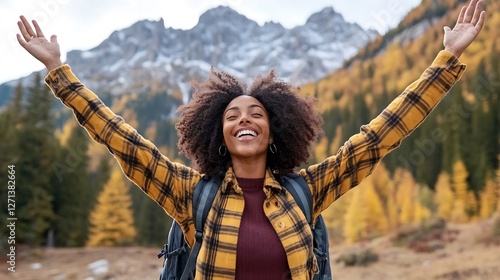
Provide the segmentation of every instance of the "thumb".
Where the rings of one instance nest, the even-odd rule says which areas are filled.
[[[56,35],[52,35],[50,38],[50,41],[53,43],[57,43],[57,36]]]
[[[444,29],[445,33],[451,31],[451,28],[447,26],[445,26]]]

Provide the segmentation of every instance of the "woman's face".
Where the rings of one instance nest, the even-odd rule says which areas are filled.
[[[226,108],[223,115],[223,130],[224,142],[230,154],[233,159],[248,159],[266,157],[268,146],[272,141],[270,136],[269,117],[263,105],[254,97],[244,95],[236,98],[231,101]]]

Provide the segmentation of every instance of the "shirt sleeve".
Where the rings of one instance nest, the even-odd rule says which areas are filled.
[[[156,146],[144,138],[132,127],[124,122],[122,118],[114,113],[91,91],[84,86],[71,71],[69,65],[64,65],[49,72],[45,80],[46,84],[51,88],[54,94],[64,105],[73,110],[74,115],[79,123],[95,141],[106,146],[118,162],[125,175],[161,206],[164,210],[181,224],[191,216],[192,210],[192,190],[201,177],[199,173],[192,169],[181,164],[170,161],[166,156],[162,155]]]
[[[430,66],[426,69],[419,79],[411,84],[376,117],[368,124],[361,126],[360,133],[351,136],[339,150],[336,155],[330,156],[322,162],[301,170],[300,174],[304,177],[310,188],[313,195],[314,215],[317,215],[342,195],[359,184],[364,178],[371,174],[382,158],[401,144],[402,140],[418,127],[452,87],[460,78],[467,66],[459,61],[457,57],[446,51],[441,51]]]

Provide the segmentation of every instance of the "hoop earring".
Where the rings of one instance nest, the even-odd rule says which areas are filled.
[[[223,157],[227,154],[227,149],[225,145],[221,145],[218,150],[219,155]],[[220,150],[223,148],[223,151]]]
[[[277,152],[277,148],[275,144],[273,143],[271,144],[269,144],[269,149],[273,155],[274,154]]]

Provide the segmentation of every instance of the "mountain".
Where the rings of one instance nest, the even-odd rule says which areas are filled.
[[[418,182],[433,189],[440,173],[452,173],[454,163],[462,159],[467,169],[464,173],[471,191],[476,195],[482,191],[488,178],[494,177],[500,163],[500,70],[500,0],[493,0],[486,3],[485,9],[488,13],[482,31],[476,39],[461,56],[460,60],[468,66],[462,77],[422,125],[405,140],[400,147],[383,160],[392,174],[397,168],[402,167],[409,169]],[[343,67],[318,81],[302,85],[301,92],[307,95],[313,95],[320,100],[320,108],[325,118],[325,139],[320,139],[317,149],[319,159],[336,152],[341,144],[379,113],[401,92],[422,74],[443,47],[443,26],[453,27],[465,1],[461,0],[424,0],[421,4],[409,13],[397,27],[382,37],[378,37],[352,58],[345,62]]]
[[[67,62],[82,81],[93,90],[116,95],[128,92],[144,93],[149,92],[169,92],[187,102],[190,97],[190,84],[192,80],[205,78],[212,66],[217,70],[223,70],[233,74],[244,80],[249,80],[259,74],[267,74],[273,67],[281,78],[298,83],[316,80],[326,75],[342,65],[343,61],[353,55],[377,35],[376,31],[362,29],[359,25],[346,22],[341,15],[329,7],[310,16],[305,24],[288,30],[278,23],[268,22],[261,26],[228,7],[220,6],[202,13],[196,26],[189,30],[181,30],[165,27],[162,18],[158,21],[140,21],[127,28],[113,32],[110,37],[93,49],[70,51],[67,55]]]

